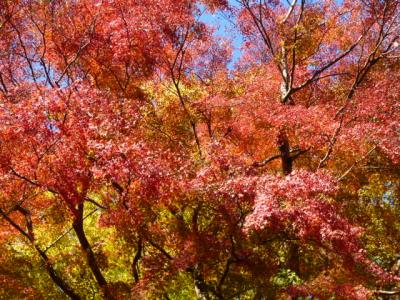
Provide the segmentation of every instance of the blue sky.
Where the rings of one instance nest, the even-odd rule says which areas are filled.
[[[213,14],[205,11],[200,17],[200,21],[204,22],[204,23],[212,25],[216,30],[215,35],[224,37],[228,37],[231,40],[233,48],[233,54],[231,63],[229,65],[230,68],[233,68],[234,63],[239,59],[241,53],[240,48],[243,41],[243,37],[240,34],[235,28],[232,22],[232,18],[229,22],[229,17],[227,13],[222,13],[220,12]]]

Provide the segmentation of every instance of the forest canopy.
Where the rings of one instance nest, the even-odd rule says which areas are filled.
[[[0,0],[0,299],[197,299],[202,300],[255,299],[397,299],[400,287],[400,0],[394,0],[85,0]]]

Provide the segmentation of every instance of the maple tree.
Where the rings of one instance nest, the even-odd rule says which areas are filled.
[[[84,299],[312,299],[380,299],[400,293],[399,224],[400,102],[400,0],[323,1],[175,0],[5,0],[0,2],[0,185],[1,244],[0,295],[5,298]],[[232,65],[232,36],[216,34],[217,29],[203,20],[203,15],[223,12],[243,39],[240,58]]]

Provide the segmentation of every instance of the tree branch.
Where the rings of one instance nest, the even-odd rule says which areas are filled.
[[[281,158],[282,155],[281,154],[277,154],[269,157],[260,162],[254,162],[252,165],[252,167],[258,168],[259,167],[263,167],[269,163],[270,162],[277,159]],[[293,161],[296,159],[301,155],[309,151],[311,149],[299,149],[295,147],[289,150],[289,153],[295,153],[294,155],[289,158]]]
[[[105,210],[109,208],[107,207],[102,205],[93,199],[88,197],[85,197],[85,199],[86,201],[91,203],[98,207],[99,208],[103,209]]]
[[[393,295],[400,294],[400,290],[391,291],[385,290],[374,290],[373,293],[377,295]]]
[[[353,165],[348,168],[337,180],[337,181],[341,181],[352,171],[354,167],[371,154],[377,147],[376,145],[370,149],[366,154],[359,159],[354,162]]]

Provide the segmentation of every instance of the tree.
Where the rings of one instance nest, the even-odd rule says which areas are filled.
[[[270,299],[310,297],[344,299],[366,299],[399,293],[398,205],[400,148],[399,63],[400,2],[395,0],[341,1],[188,1],[110,0],[54,1],[20,0],[0,3],[0,125],[0,213],[2,217],[1,238],[5,253],[0,275],[4,297],[54,297],[114,299]],[[214,27],[202,21],[202,14],[223,12],[240,32],[244,40],[241,57],[232,69],[228,68],[232,53],[228,37],[216,36]],[[25,274],[25,261],[31,261],[33,273]]]

